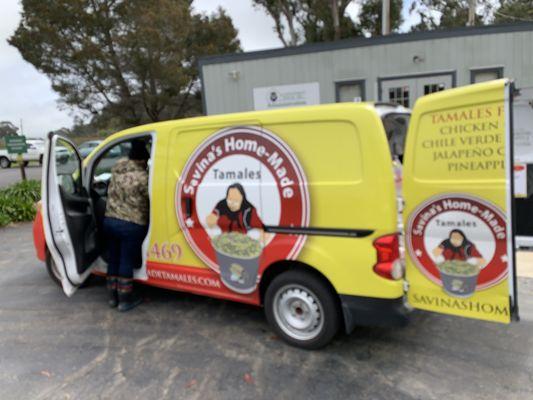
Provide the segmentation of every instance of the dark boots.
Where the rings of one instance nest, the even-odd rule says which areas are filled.
[[[134,291],[133,284],[133,279],[123,278],[118,278],[118,310],[122,312],[132,309],[141,303],[142,303],[142,298]]]
[[[107,289],[108,295],[108,305],[112,308],[117,307],[118,303],[118,278],[115,276],[108,276],[106,282]]]

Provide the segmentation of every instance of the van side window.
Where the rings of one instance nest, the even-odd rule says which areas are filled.
[[[96,165],[94,171],[94,177],[98,179],[98,176],[102,178],[106,174],[110,174],[113,167],[119,159],[123,157],[127,157],[129,151],[132,145],[128,142],[123,142],[125,143],[120,143],[112,147],[105,152],[103,156],[101,156]]]
[[[79,166],[79,160],[75,150],[70,143],[61,139],[58,139],[54,155],[59,185],[66,194],[77,194],[81,188],[81,172]]]

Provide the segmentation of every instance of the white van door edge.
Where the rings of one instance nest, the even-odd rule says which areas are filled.
[[[72,296],[77,289],[91,274],[93,262],[98,256],[95,225],[91,202],[82,182],[83,174],[81,158],[74,144],[69,140],[58,135],[51,134],[47,140],[44,154],[41,197],[44,229],[47,247],[60,275],[63,290],[68,297]]]

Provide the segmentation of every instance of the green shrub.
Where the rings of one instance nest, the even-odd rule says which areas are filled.
[[[35,180],[28,180],[10,186],[4,189],[0,189],[0,227],[9,224],[10,222],[31,221],[35,216],[36,211],[34,205],[40,198],[40,182]]]

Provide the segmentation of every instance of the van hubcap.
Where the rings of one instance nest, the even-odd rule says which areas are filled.
[[[321,331],[324,325],[322,305],[314,293],[308,289],[302,286],[293,284],[284,286],[277,291],[274,297],[274,316],[277,323],[284,332],[291,337],[298,340],[310,340],[315,338]]]

